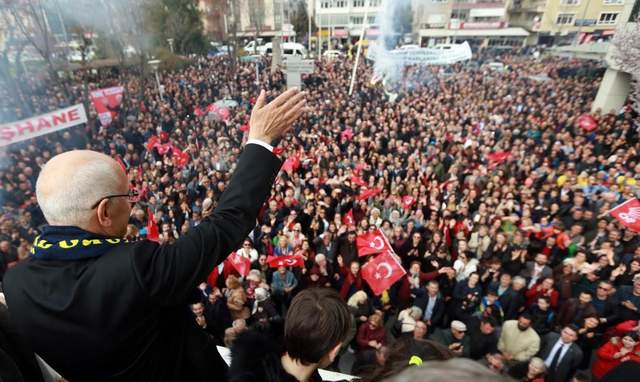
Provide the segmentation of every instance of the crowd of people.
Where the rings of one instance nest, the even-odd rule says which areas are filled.
[[[315,72],[304,77],[308,111],[280,146],[286,162],[252,232],[236,252],[250,261],[250,271],[243,274],[228,261],[219,264],[199,287],[202,301],[191,306],[195,322],[222,345],[233,347],[235,338],[250,327],[280,326],[294,296],[306,287],[334,288],[351,309],[353,328],[340,354],[354,353],[353,367],[345,370],[338,356],[331,367],[375,381],[399,365],[420,364],[413,358],[394,361],[394,346],[428,339],[436,344],[434,359],[462,357],[479,361],[488,368],[523,381],[600,380],[624,361],[640,362],[640,240],[606,212],[636,195],[640,174],[639,139],[633,109],[594,113],[598,128],[589,132],[578,125],[578,117],[590,110],[600,79],[587,77],[593,64],[562,59],[503,55],[506,71],[493,71],[482,65],[458,64],[447,67],[409,67],[394,89],[400,96],[390,103],[382,85],[371,83],[372,63],[361,63],[353,96],[347,95],[353,62],[342,60],[317,62]],[[91,108],[88,124],[7,147],[0,172],[0,276],[15,263],[29,259],[32,243],[45,221],[35,197],[35,181],[43,164],[52,156],[71,149],[86,148],[120,158],[139,197],[133,209],[126,236],[129,241],[146,239],[152,225],[158,225],[160,244],[171,244],[213,212],[241,153],[251,108],[261,87],[271,99],[286,85],[282,71],[270,74],[268,61],[232,64],[227,58],[198,58],[183,69],[161,73],[162,93],[153,81],[127,71],[86,72],[54,84],[32,80],[23,83],[21,97],[10,98],[0,89],[0,117],[14,121],[83,101],[83,80],[93,89],[123,85],[124,98],[111,125],[104,128]],[[408,274],[380,295],[374,294],[360,270],[373,256],[359,256],[355,237],[375,229],[383,231]],[[222,98],[237,102],[226,117],[195,113]],[[273,259],[288,255],[303,259],[297,266],[284,266]],[[146,143],[153,137],[174,147],[166,152]],[[190,155],[186,164],[173,153],[176,147]],[[363,190],[380,190],[363,198]],[[256,82],[256,64],[262,73]]]

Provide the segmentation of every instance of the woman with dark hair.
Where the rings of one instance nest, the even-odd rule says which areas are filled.
[[[433,341],[410,338],[401,338],[395,342],[390,348],[383,365],[374,366],[364,370],[360,375],[362,382],[369,382],[380,381],[388,377],[398,374],[408,367],[419,366],[428,361],[443,361],[453,358],[451,351],[442,345]]]
[[[610,370],[627,361],[640,362],[640,340],[637,332],[627,332],[622,338],[614,337],[608,342],[598,349],[596,359],[593,364],[592,369],[592,374],[595,379],[602,379]]]

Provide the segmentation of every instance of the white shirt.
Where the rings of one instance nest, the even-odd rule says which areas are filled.
[[[561,340],[563,339],[558,339],[552,350],[544,361],[545,365],[548,367],[550,367],[554,357],[555,357],[556,352],[560,350],[560,347],[562,352],[561,351],[560,357],[556,366],[560,364],[566,353],[569,349],[571,345],[572,344],[566,344]]]

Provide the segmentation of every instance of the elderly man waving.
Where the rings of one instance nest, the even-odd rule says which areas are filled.
[[[214,213],[172,245],[162,245],[149,241],[129,243],[123,241],[133,201],[126,175],[116,161],[100,153],[88,151],[70,151],[52,158],[43,168],[36,185],[37,200],[49,224],[35,241],[32,258],[10,270],[5,276],[4,287],[12,323],[34,350],[67,379],[73,381],[210,381],[221,372],[216,362],[215,348],[195,325],[187,306],[196,287],[216,265],[238,246],[255,225],[256,217],[269,192],[282,162],[272,153],[270,143],[288,131],[305,108],[304,93],[291,88],[267,105],[265,91],[260,94],[251,116],[249,138],[229,186],[222,196]]]

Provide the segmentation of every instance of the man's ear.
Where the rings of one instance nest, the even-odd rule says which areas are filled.
[[[112,220],[109,211],[109,199],[103,199],[98,205],[96,209],[97,214],[97,218],[100,225],[104,227],[110,227],[112,224]]]
[[[342,343],[338,343],[329,353],[328,355],[331,363],[334,361],[340,351],[341,347],[342,347]]]

